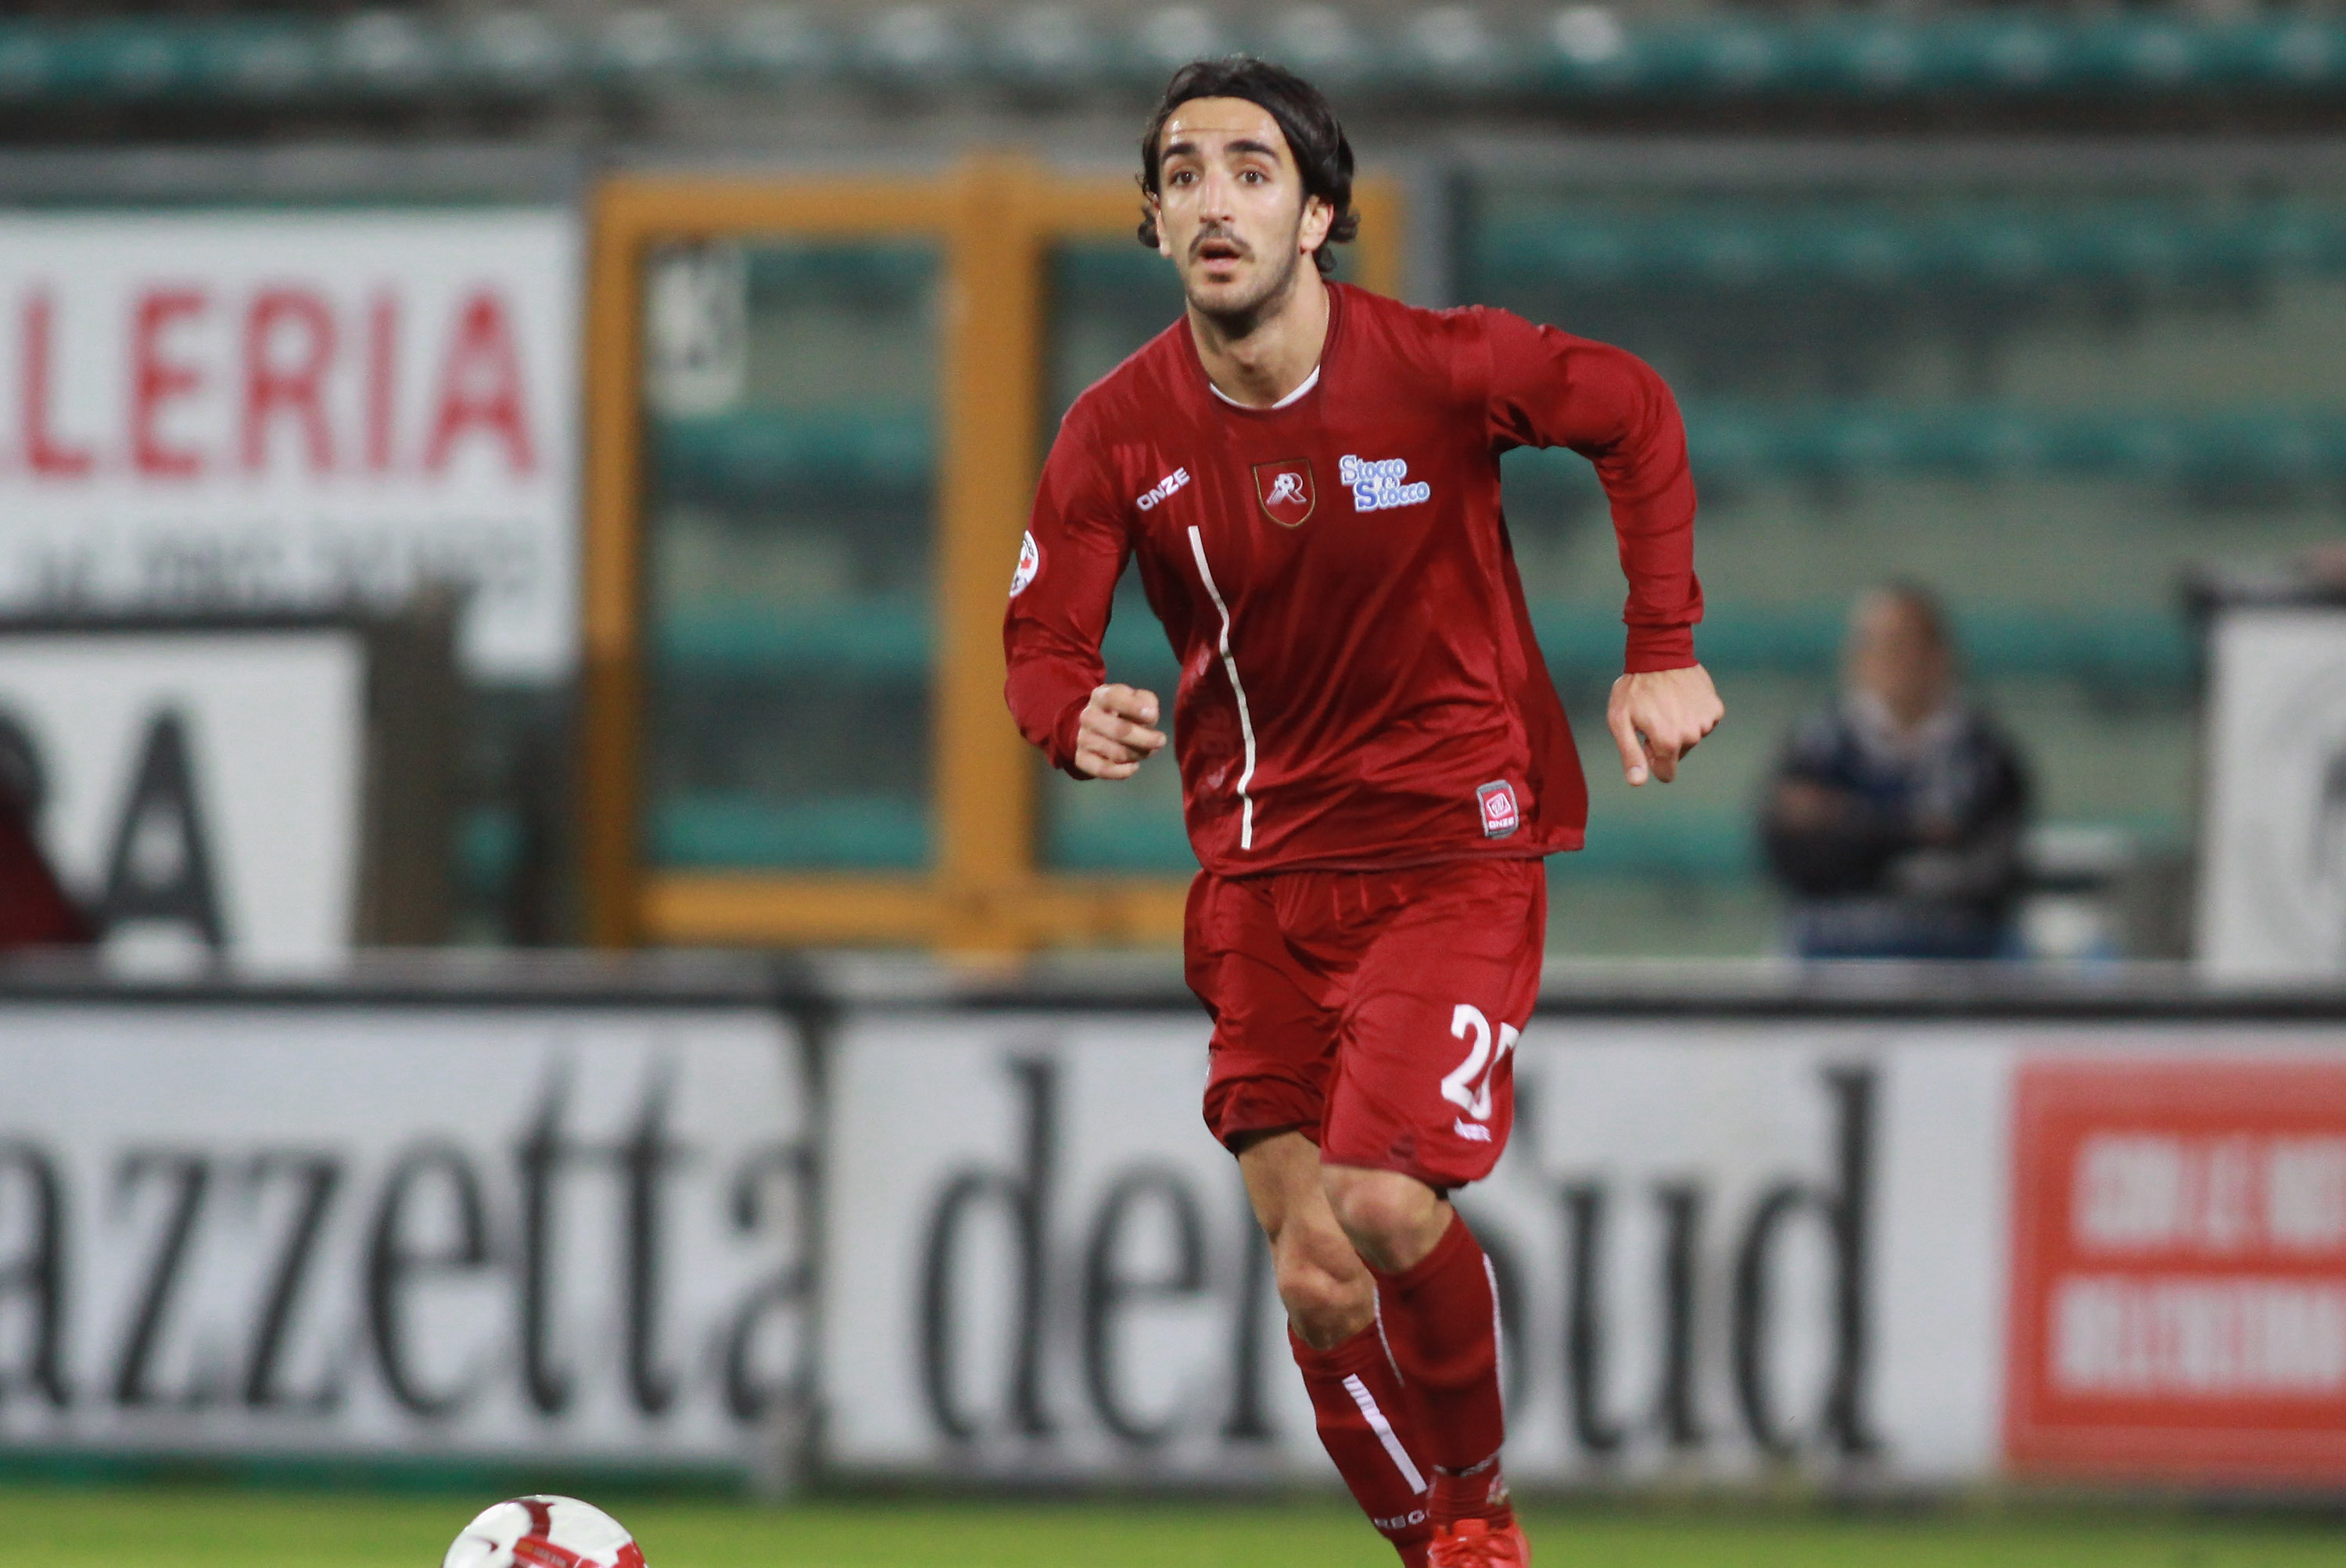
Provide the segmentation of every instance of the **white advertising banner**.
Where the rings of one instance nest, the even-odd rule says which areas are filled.
[[[1458,1200],[1493,1260],[1503,1302],[1511,1474],[1530,1484],[1760,1480],[1780,1464],[1928,1486],[2018,1471],[2198,1476],[2194,1454],[2251,1455],[2226,1474],[2346,1475],[2346,1449],[2320,1446],[2346,1405],[2346,1310],[2329,1327],[2326,1302],[2346,1299],[2346,1157],[2331,1193],[2320,1151],[2346,1149],[2346,1068],[2254,1065],[2260,1050],[2302,1060],[2308,1044],[2253,1031],[1535,1020],[1516,1047],[1517,1129],[1497,1172]],[[1205,1025],[1170,1016],[903,1014],[852,1022],[840,1043],[826,1132],[837,1220],[826,1228],[826,1458],[844,1471],[1232,1481],[1327,1474],[1234,1164],[1198,1122]],[[2076,1058],[2105,1077],[2103,1126],[2124,1129],[2127,1088],[2192,1063],[2180,1104],[2223,1106],[2223,1087],[2284,1075],[2194,1134],[2229,1148],[2294,1104],[2290,1235],[2310,1237],[2280,1300],[2311,1326],[2262,1361],[2291,1369],[2282,1411],[2242,1400],[2259,1383],[2147,1384],[2140,1410],[2064,1382],[2064,1356],[2125,1361],[2130,1328],[2063,1327],[2076,1288],[2051,1268],[2134,1269],[2154,1288],[2175,1267],[2166,1255],[2096,1252],[2066,1144],[2032,1135],[2015,1166],[2014,1084],[2027,1072],[2065,1083]],[[2055,1259],[2016,1288],[2010,1273],[2016,1225]],[[2272,1268],[2244,1254],[2227,1262],[2252,1295]],[[2298,1468],[2254,1467],[2273,1431]]]
[[[76,1451],[606,1462],[750,1471],[811,1430],[831,1474],[1164,1484],[1333,1481],[1288,1354],[1269,1268],[1232,1162],[1198,1123],[1204,1025],[1177,1013],[847,1009],[814,1075],[785,1013],[745,1003],[502,1003],[0,1002],[0,1447]],[[1612,1021],[1540,1016],[1519,1044],[1516,1135],[1495,1176],[1459,1195],[1500,1286],[1512,1475],[1530,1485],[1765,1483],[1789,1465],[1815,1478],[1924,1488],[1994,1478],[2327,1488],[2346,1484],[2346,1029],[2239,1023]]]
[[[805,1106],[795,1033],[770,1010],[741,1006],[12,1004],[0,1013],[0,1444],[53,1449],[365,1457],[423,1455],[745,1469],[769,1463],[774,1418],[802,1392],[807,1325]]]
[[[314,965],[350,951],[356,911],[367,691],[367,649],[355,628],[231,631],[0,632],[0,743],[36,798],[38,835],[61,880],[80,902],[112,924],[114,943],[216,948],[260,965]]]
[[[570,213],[548,208],[311,213],[9,214],[0,219],[0,504],[10,523],[0,557],[0,609],[284,606],[398,597],[420,578],[455,581],[472,592],[463,641],[468,666],[484,677],[545,680],[569,668],[576,645],[578,231]]]
[[[2210,635],[2211,665],[2198,887],[2198,957],[2213,974],[2230,979],[2318,978],[2346,973],[2346,608],[2256,608],[2221,611]]]

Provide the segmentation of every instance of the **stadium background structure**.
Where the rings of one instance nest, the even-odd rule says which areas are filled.
[[[465,693],[455,930],[470,944],[651,940],[1048,942],[1160,940],[1188,855],[1163,789],[1090,792],[984,760],[1001,737],[979,713],[975,597],[1007,572],[994,546],[1024,504],[1011,474],[971,480],[972,451],[1029,452],[1077,388],[1178,309],[1168,278],[1119,214],[1139,107],[1179,60],[1230,46],[1279,54],[1328,83],[1398,216],[1361,249],[1387,283],[1421,303],[1487,300],[1633,347],[1683,391],[1705,503],[1706,657],[1733,687],[1731,726],[1667,799],[1600,799],[1591,850],[1561,867],[1559,952],[1695,957],[1766,952],[1773,931],[1749,827],[1753,793],[1778,734],[1827,687],[1845,594],[1885,569],[1920,569],[1951,595],[1976,685],[2045,758],[2045,879],[2097,890],[2108,916],[2040,950],[2174,956],[2193,831],[2198,643],[2178,585],[2209,557],[2280,561],[2335,535],[2346,430],[2332,375],[2346,270],[2346,25],[2318,8],[1938,7],[1924,11],[1370,3],[1287,6],[736,4],[497,5],[457,1],[277,11],[78,6],[0,19],[0,203],[25,209],[548,202],[610,213],[640,190],[757,180],[771,191],[909,180],[962,193],[973,148],[1037,190],[1062,169],[1098,203],[1085,231],[1036,239],[994,348],[1032,385],[990,401],[949,331],[977,223],[961,195],[892,230],[740,233],[747,390],[724,408],[598,410],[599,435],[633,443],[639,522],[621,526],[598,470],[597,630],[584,684],[476,683]],[[1593,717],[1616,628],[1576,459],[1510,458],[1510,506],[1544,643],[1576,715]],[[933,741],[895,776],[878,775],[870,713],[898,712]],[[1112,658],[1163,680],[1158,639],[1132,606],[1110,631]],[[607,291],[593,331],[607,344],[635,318]]]
[[[588,648],[576,681],[474,681],[463,694],[456,861],[460,946],[929,944],[988,954],[1168,936],[1188,864],[1168,768],[1135,789],[1079,788],[1026,759],[999,711],[997,623],[1034,461],[1074,392],[1178,311],[1167,269],[1132,240],[1132,137],[1145,99],[1190,55],[1239,46],[1282,56],[1326,81],[1375,178],[1353,277],[1428,304],[1486,300],[1636,348],[1684,392],[1705,508],[1701,549],[1712,604],[1699,643],[1733,714],[1680,786],[1632,797],[1603,779],[1591,850],[1560,863],[1550,1011],[1576,1022],[1637,1016],[1673,1031],[1973,1026],[1984,1038],[2105,1017],[2124,1048],[2242,1023],[2320,1052],[2341,1015],[2336,990],[2229,994],[2181,969],[2090,963],[1927,978],[1617,960],[1762,954],[1773,933],[1749,832],[1756,787],[1782,728],[1830,688],[1846,595],[1889,570],[1928,576],[1952,598],[1974,685],[2033,747],[2047,807],[2032,850],[2045,906],[2093,907],[2100,922],[2036,931],[2045,957],[2181,957],[2199,780],[2203,657],[2188,585],[2210,561],[2274,575],[2341,538],[2346,449],[2346,20],[2315,5],[1788,9],[1754,4],[1172,5],[439,0],[238,11],[208,0],[93,1],[0,17],[0,209],[20,214],[525,208],[576,223],[591,249]],[[0,1465],[0,1527],[37,1562],[277,1563],[430,1560],[474,1506],[546,1477],[541,1440],[508,1449],[532,1473],[487,1475],[440,1450],[380,1468],[225,1446],[168,1454],[18,1447]],[[2310,1563],[2336,1556],[2335,1512],[2204,1511],[2141,1494],[2080,1508],[2003,1489],[1877,1514],[1838,1492],[1864,1476],[1770,1471],[1788,1493],[1552,1505],[1537,1517],[1544,1562],[1627,1563]],[[682,1495],[704,1476],[569,1477],[645,1535],[657,1568],[804,1555],[837,1563],[1221,1562],[1365,1560],[1356,1521],[1329,1498],[997,1500],[831,1492],[773,1511]],[[54,1019],[140,1010],[167,1054],[169,1016],[218,1004],[473,1020],[522,1037],[557,990],[644,1013],[616,975],[639,962],[654,1001],[691,985],[704,957],[473,952],[370,959],[354,977],[263,996],[230,978],[11,977],[10,1006]],[[1033,1050],[1032,1020],[1195,1018],[1163,951],[969,965],[785,953],[748,984],[793,994],[811,1036],[892,998],[1005,1022],[1004,1052]],[[1593,721],[1618,657],[1618,585],[1593,484],[1571,457],[1510,457],[1509,508],[1544,644],[1576,718]],[[645,383],[648,284],[688,263],[739,284],[738,384],[695,403]],[[1118,673],[1171,678],[1144,606],[1127,599],[1109,636]],[[498,1171],[515,1145],[478,1106],[536,1105],[523,1081],[504,1101],[443,1099]],[[85,1192],[107,1192],[115,1145],[96,1144]],[[270,1146],[316,1144],[295,1105]],[[1761,1138],[1746,1128],[1697,1154],[1729,1161]]]
[[[1239,19],[1195,5],[1119,12],[1102,7],[901,5],[878,8],[765,6],[376,6],[326,19],[267,14],[17,19],[0,28],[0,104],[15,109],[88,103],[244,106],[276,111],[357,100],[370,106],[668,92],[683,87],[771,93],[840,85],[885,94],[981,90],[1046,102],[1102,89],[1151,92],[1173,66],[1198,56],[1244,49],[1280,56],[1348,95],[1376,99],[1429,95],[1454,102],[1541,107],[1590,101],[1792,96],[1881,101],[1968,95],[2046,102],[2078,94],[2317,97],[2346,78],[2346,28],[2316,8],[2121,13],[2055,6],[1897,14],[1857,10],[1806,16],[1592,5],[1553,6],[1284,7]]]
[[[1358,256],[1420,297],[1487,299],[1642,348],[1682,390],[1707,510],[1703,550],[1714,592],[1699,646],[1740,697],[1700,776],[1656,798],[1602,800],[1591,849],[1559,869],[1586,889],[1693,908],[1638,915],[1609,951],[1754,952],[1767,941],[1747,822],[1750,793],[1780,732],[1831,677],[1842,595],[1893,569],[1935,574],[1953,597],[1973,677],[2046,756],[2049,848],[2171,889],[2189,842],[2196,647],[2181,590],[2195,562],[2309,547],[2329,536],[2341,458],[2336,396],[2318,351],[2338,287],[2334,154],[2319,148],[1804,143],[1770,151],[1592,139],[1474,145],[1387,172],[1393,197]],[[1165,938],[1188,856],[1165,789],[1089,789],[977,760],[995,731],[992,605],[1024,511],[1025,473],[1056,409],[1178,310],[1158,260],[1129,241],[1121,178],[1094,167],[1086,229],[1032,245],[992,360],[926,361],[930,313],[972,253],[875,240],[852,251],[795,242],[772,224],[744,248],[752,315],[766,311],[764,393],[721,412],[647,415],[642,491],[605,473],[597,495],[643,498],[639,555],[646,575],[599,605],[641,605],[645,680],[666,726],[620,742],[601,698],[597,780],[638,758],[639,806],[599,794],[597,887],[615,888],[627,843],[650,872],[641,932],[687,940],[831,939],[987,930],[1012,942]],[[1578,718],[1593,719],[1617,647],[1617,582],[1576,459],[1527,453],[1510,459],[1510,512],[1545,647]],[[847,716],[885,690],[936,727],[929,779],[852,784],[869,742]],[[719,696],[777,703],[839,744],[827,757],[769,757],[719,718]],[[807,398],[823,361],[792,355],[849,322],[882,372]],[[1108,633],[1115,667],[1172,678],[1144,608],[1128,600]],[[2120,940],[2147,957],[2180,952],[2178,922],[2154,886],[2151,914]],[[1035,161],[964,169],[966,182],[1046,190],[1069,178]],[[982,504],[959,469],[976,452],[1005,463]],[[784,586],[814,558],[836,592]],[[801,678],[795,698],[758,697],[788,670]],[[923,531],[931,491],[944,501],[933,546]],[[606,447],[628,412],[604,406]]]

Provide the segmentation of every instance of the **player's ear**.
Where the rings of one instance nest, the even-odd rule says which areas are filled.
[[[1174,254],[1171,238],[1163,216],[1160,194],[1149,191],[1145,198],[1156,235],[1158,249],[1161,256],[1171,260]]]
[[[1315,253],[1325,244],[1335,218],[1335,209],[1322,197],[1312,193],[1305,198],[1299,235],[1300,249],[1306,254]]]

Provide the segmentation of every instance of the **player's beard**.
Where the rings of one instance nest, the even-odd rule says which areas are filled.
[[[1188,306],[1211,322],[1227,341],[1243,341],[1282,310],[1294,292],[1302,256],[1300,249],[1300,214],[1296,224],[1280,249],[1284,252],[1285,264],[1261,279],[1258,286],[1236,300],[1225,299],[1209,304],[1192,291],[1187,293]],[[1216,235],[1202,232],[1191,244],[1195,247]],[[1224,232],[1219,237],[1235,239]]]

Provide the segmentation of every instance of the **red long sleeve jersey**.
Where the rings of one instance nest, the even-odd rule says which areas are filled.
[[[1006,697],[1022,732],[1071,771],[1079,714],[1106,673],[1099,650],[1117,582],[1129,555],[1181,666],[1172,719],[1189,836],[1201,865],[1226,876],[1298,868],[1382,868],[1478,856],[1528,857],[1581,846],[1587,793],[1565,714],[1535,640],[1501,508],[1499,455],[1515,445],[1565,445],[1592,459],[1608,497],[1628,585],[1627,668],[1637,672],[1688,666],[1702,601],[1691,558],[1695,501],[1679,412],[1657,372],[1627,352],[1482,307],[1435,313],[1336,284],[1317,383],[1275,410],[1238,407],[1214,392],[1180,321],[1077,399],[1046,461],[1005,620]]]

